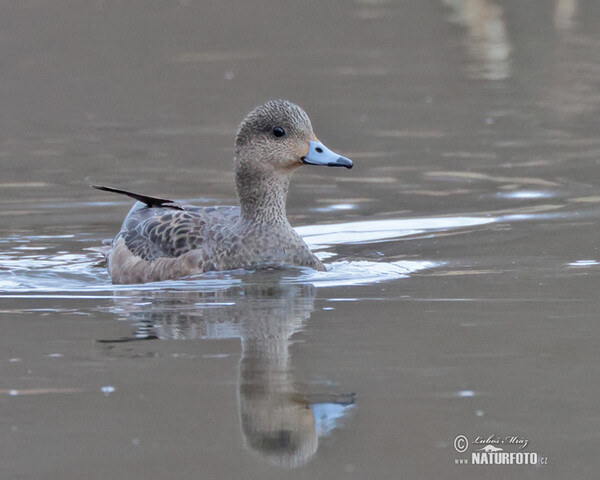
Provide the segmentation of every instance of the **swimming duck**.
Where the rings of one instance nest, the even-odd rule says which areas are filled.
[[[257,107],[248,114],[238,127],[235,141],[234,168],[237,195],[240,206],[199,207],[161,198],[147,196],[111,187],[93,185],[98,189],[127,195],[138,200],[126,216],[119,232],[113,240],[107,255],[109,273],[114,284],[141,283],[177,279],[204,272],[241,269],[280,268],[287,266],[303,266],[323,271],[325,267],[291,226],[286,215],[286,200],[291,175],[301,165],[310,165],[353,168],[352,161],[329,150],[314,134],[309,117],[300,107],[286,100],[273,100]]]

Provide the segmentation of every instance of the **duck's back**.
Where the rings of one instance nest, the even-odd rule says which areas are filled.
[[[112,249],[108,257],[109,270],[113,282],[123,284],[175,279],[202,272],[223,269],[223,251],[227,243],[236,239],[231,234],[232,228],[239,217],[240,211],[239,207],[201,207],[178,204],[170,207],[151,207],[139,201],[133,207],[124,220],[120,231],[113,241]]]

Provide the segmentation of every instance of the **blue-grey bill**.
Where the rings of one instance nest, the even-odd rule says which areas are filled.
[[[336,167],[341,167],[352,168],[353,164],[351,160],[336,153],[327,148],[325,145],[320,142],[311,140],[309,143],[309,149],[307,155],[302,158],[303,163],[310,165],[314,165]]]

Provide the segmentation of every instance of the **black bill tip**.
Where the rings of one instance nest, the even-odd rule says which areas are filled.
[[[334,167],[344,167],[349,169],[353,168],[353,162],[349,159],[345,157],[339,156],[337,159],[324,163],[311,162],[307,157],[302,157],[301,159],[304,164],[309,165],[323,166]]]
[[[353,168],[353,162],[349,159],[345,157],[340,156],[337,160],[329,164],[328,166],[343,167],[350,169]]]

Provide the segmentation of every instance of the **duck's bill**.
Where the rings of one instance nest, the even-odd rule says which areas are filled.
[[[311,140],[309,143],[309,149],[307,154],[302,159],[303,163],[310,165],[326,166],[333,167],[341,167],[352,168],[353,164],[351,160],[332,151],[320,142]]]

